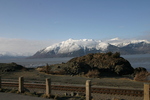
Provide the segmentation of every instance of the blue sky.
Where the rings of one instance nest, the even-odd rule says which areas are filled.
[[[119,38],[133,38],[146,39],[150,40],[150,0],[0,0],[0,38],[19,39],[31,40],[42,41],[61,41],[66,40],[70,38],[79,39],[106,39],[118,37]]]
[[[108,38],[120,37],[121,38],[132,38],[140,36],[142,34],[147,34],[143,32],[150,31],[150,0],[142,0],[144,1],[138,0],[0,0],[0,37],[18,38],[33,39],[39,40],[38,39],[42,40],[47,39],[60,39],[64,40],[70,38],[80,39],[85,38],[99,39]]]

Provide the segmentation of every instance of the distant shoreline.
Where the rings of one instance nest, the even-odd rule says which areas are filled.
[[[66,62],[72,58],[74,57],[70,57],[56,58],[51,58],[35,59],[26,59],[26,57],[22,57],[24,58],[10,58],[4,59],[0,58],[0,63],[9,63],[14,62],[23,66],[28,67],[26,68],[31,67],[37,67],[42,65],[51,64],[56,64],[64,62]],[[133,68],[140,67],[142,67],[146,68],[149,72],[150,70],[150,66],[149,68],[150,64],[150,61],[149,63],[150,59],[150,54],[136,54],[134,55],[121,55],[121,57],[126,58],[124,59],[128,60]]]

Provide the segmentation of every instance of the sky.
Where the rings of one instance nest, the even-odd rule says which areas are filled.
[[[145,39],[150,40],[150,0],[0,0],[0,52],[11,52],[30,53],[30,54],[34,53],[38,50],[42,49],[57,42],[65,41],[70,38],[77,39],[97,39],[101,40],[105,39],[116,38],[116,37],[126,39],[130,38],[139,39]]]

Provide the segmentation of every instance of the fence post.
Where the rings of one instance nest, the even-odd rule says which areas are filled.
[[[1,88],[1,75],[0,77],[0,90]]]
[[[87,80],[86,83],[86,100],[91,100],[91,80]]]
[[[46,94],[49,98],[51,94],[51,79],[47,78],[46,79]]]
[[[144,100],[150,100],[150,96],[149,92],[150,84],[148,83],[144,83]]]
[[[20,93],[24,92],[24,78],[23,77],[19,77],[19,86],[18,90]]]

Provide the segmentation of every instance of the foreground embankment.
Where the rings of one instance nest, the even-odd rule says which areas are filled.
[[[34,69],[31,69],[27,71],[26,70],[13,72],[8,72],[4,74],[1,75],[1,76],[3,80],[1,81],[10,81],[10,83],[13,79],[15,83],[19,76],[20,78],[20,76],[24,77],[25,82],[29,82],[36,83],[45,84],[45,78],[50,78],[52,82],[53,85],[63,85],[70,86],[68,85],[79,86],[84,86],[86,80],[91,80],[92,82],[92,87],[96,87],[111,88],[117,88],[130,89],[139,90],[143,90],[144,84],[144,82],[140,82],[134,81],[134,80],[127,77],[115,77],[107,78],[109,77],[97,78],[90,78],[81,76],[77,76],[61,75],[52,75],[43,73],[39,73],[38,71]],[[118,98],[118,100],[143,100],[143,97],[130,96],[118,95],[112,94],[108,94],[92,93],[92,98],[93,96],[94,100],[111,100],[113,98]],[[64,95],[64,93],[71,94],[72,91],[66,91],[52,90],[52,94],[57,95]],[[42,94],[46,90],[40,89],[41,90],[33,88],[28,90],[33,93],[35,92],[39,92],[43,91]],[[67,99],[69,100],[69,98]]]

